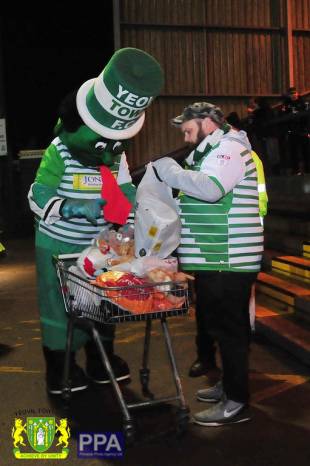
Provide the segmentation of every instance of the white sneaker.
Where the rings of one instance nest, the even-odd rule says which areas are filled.
[[[250,416],[246,412],[246,404],[236,402],[232,400],[219,401],[215,406],[208,409],[198,413],[193,416],[195,423],[200,425],[207,426],[219,426],[234,423],[239,423],[244,422],[250,420]]]
[[[219,380],[215,385],[206,389],[202,389],[197,391],[196,396],[199,401],[207,402],[212,403],[216,403],[220,401],[223,397],[224,394],[222,380]]]

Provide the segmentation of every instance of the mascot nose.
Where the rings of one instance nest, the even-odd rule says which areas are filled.
[[[112,153],[110,152],[103,152],[101,156],[102,163],[107,166],[112,166],[114,163],[114,157]]]

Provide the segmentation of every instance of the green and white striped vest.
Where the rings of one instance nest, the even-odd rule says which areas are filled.
[[[214,270],[248,272],[259,272],[263,249],[263,228],[260,221],[259,211],[256,168],[250,150],[241,150],[240,154],[246,162],[246,172],[244,177],[236,187],[215,203],[208,203],[181,193],[179,205],[182,224],[181,241],[178,250],[179,261],[183,270],[193,271]],[[202,163],[218,145],[205,154],[191,169],[200,171]]]

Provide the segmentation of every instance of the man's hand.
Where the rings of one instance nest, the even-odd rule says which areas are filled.
[[[157,178],[161,181],[165,181],[169,186],[169,175],[167,178],[167,174],[172,170],[177,169],[177,170],[181,168],[179,164],[173,159],[169,157],[164,157],[152,162],[153,169]]]
[[[216,183],[205,173],[201,171],[200,172],[192,170],[184,170],[173,158],[165,157],[151,163],[156,170],[160,179],[168,185],[169,187],[180,190],[188,195],[207,202],[215,202],[222,197],[224,193]]]
[[[61,209],[61,216],[67,219],[74,217],[85,218],[94,225],[97,225],[97,221],[96,219],[101,217],[102,213],[101,212],[102,208],[106,203],[105,199],[85,200],[71,199],[67,199],[64,203]]]
[[[152,165],[153,170],[156,177],[161,183],[162,181],[162,180],[159,176],[157,171],[155,167]]]

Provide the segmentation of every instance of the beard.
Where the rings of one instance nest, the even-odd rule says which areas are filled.
[[[200,125],[199,130],[197,136],[197,142],[195,143],[199,143],[198,144],[205,139],[206,135],[204,132],[203,133],[201,122]]]
[[[193,142],[189,142],[187,145],[191,148],[196,147],[202,141],[205,139],[206,135],[203,131],[202,128],[202,122],[198,120],[197,123],[198,127],[198,131],[196,136],[196,140]]]

